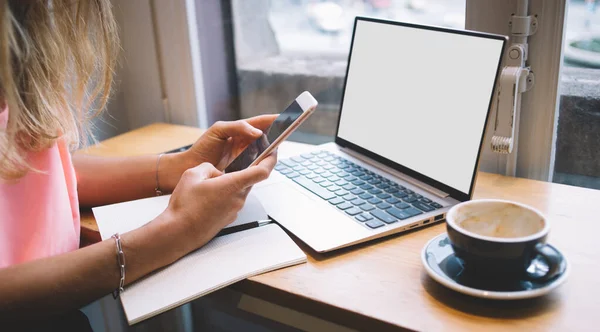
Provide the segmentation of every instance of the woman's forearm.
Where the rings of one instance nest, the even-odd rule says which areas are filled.
[[[117,264],[116,247],[114,240],[110,239],[69,253],[11,266],[0,270],[0,322],[58,314],[78,308],[109,293],[119,286],[120,272]],[[164,216],[159,216],[156,220],[137,230],[121,235],[123,249],[126,260],[126,285],[134,281],[154,270],[171,263],[188,252],[191,248],[174,248],[172,239],[182,233],[170,227]]]
[[[82,154],[74,154],[73,160],[78,182],[78,195],[81,206],[96,206],[131,200],[153,196],[155,193],[158,155],[149,155],[130,157],[101,157]],[[186,169],[196,165],[188,165],[179,154],[166,154],[161,157],[158,169],[159,186],[163,192],[172,192],[181,175]]]

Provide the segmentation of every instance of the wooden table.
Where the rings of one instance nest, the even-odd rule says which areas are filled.
[[[571,274],[566,283],[549,295],[537,299],[507,302],[483,300],[462,295],[442,287],[427,276],[421,264],[420,253],[425,243],[433,237],[445,231],[445,226],[441,224],[326,254],[319,254],[299,243],[308,256],[308,263],[254,277],[232,286],[235,290],[351,327],[372,330],[385,330],[399,327],[415,330],[501,330],[512,329],[524,331],[537,330],[600,330],[600,281],[599,275],[600,246],[596,246],[600,232],[600,191],[523,179],[513,178],[480,172],[474,198],[498,198],[514,200],[537,208],[547,215],[552,227],[549,241],[565,253],[571,267]],[[129,155],[147,153],[156,153],[192,143],[201,133],[200,129],[160,124],[155,124],[108,140],[85,151],[96,155]],[[91,214],[82,218],[82,235],[92,241],[97,228]],[[303,144],[289,144],[280,148],[280,157],[307,149]]]

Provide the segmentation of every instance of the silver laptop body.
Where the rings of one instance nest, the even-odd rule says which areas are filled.
[[[506,39],[502,36],[356,17],[335,142],[317,146],[298,156],[279,155],[279,163],[270,178],[253,189],[271,217],[317,252],[325,252],[442,221],[450,207],[472,197],[480,153]],[[318,91],[312,91],[318,100]]]

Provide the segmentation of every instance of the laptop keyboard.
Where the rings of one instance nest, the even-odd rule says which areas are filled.
[[[358,221],[373,229],[377,228],[427,212],[435,211],[443,206],[409,189],[341,157],[327,151],[315,151],[279,161],[274,169],[344,212]]]

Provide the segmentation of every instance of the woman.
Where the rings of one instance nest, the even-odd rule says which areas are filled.
[[[161,156],[106,159],[70,153],[82,138],[93,105],[102,110],[108,98],[118,49],[118,40],[109,0],[0,0],[0,135],[0,321],[34,317],[38,315],[57,315],[79,307],[119,288],[122,279],[128,284],[204,245],[223,227],[234,220],[252,185],[267,178],[276,163],[276,156],[269,156],[257,166],[238,172],[223,174],[224,167],[275,120],[271,114],[242,121],[216,123],[186,152]],[[79,206],[95,206],[156,195],[155,191],[172,193],[168,209],[144,227],[79,250]],[[120,271],[116,249],[117,243],[122,246],[126,262],[125,275]]]

